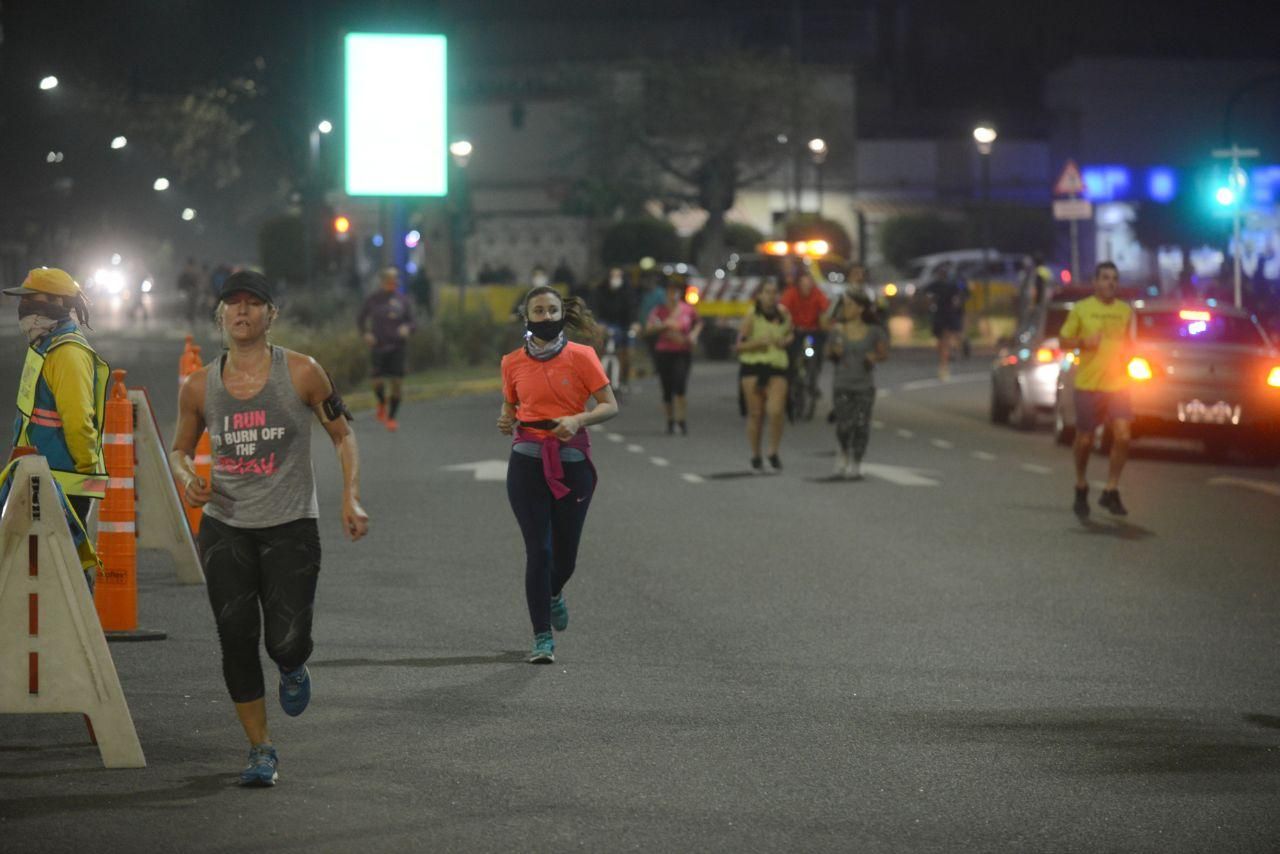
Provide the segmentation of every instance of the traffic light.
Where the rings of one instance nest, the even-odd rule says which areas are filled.
[[[1249,178],[1243,169],[1237,166],[1231,169],[1225,178],[1218,181],[1214,191],[1214,200],[1220,206],[1226,208],[1232,207],[1243,201]]]
[[[349,233],[351,226],[350,220],[346,216],[338,215],[333,220],[333,228],[334,232],[340,239]]]
[[[1216,188],[1214,197],[1217,204],[1224,207],[1230,207],[1234,205],[1236,201],[1236,193],[1233,187],[1225,184]]]

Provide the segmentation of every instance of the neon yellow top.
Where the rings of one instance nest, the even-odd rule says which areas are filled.
[[[1128,381],[1125,349],[1127,330],[1133,311],[1128,304],[1117,299],[1108,304],[1092,296],[1075,303],[1061,329],[1060,336],[1066,338],[1087,338],[1099,333],[1102,339],[1096,348],[1081,348],[1080,360],[1074,379],[1074,387],[1086,391],[1118,391],[1127,387]]]
[[[788,367],[789,361],[787,351],[780,343],[791,330],[792,325],[789,318],[770,321],[763,316],[755,313],[754,304],[748,316],[751,320],[751,332],[743,341],[748,342],[765,342],[769,344],[768,349],[745,351],[738,356],[741,364],[762,364],[784,370]]]

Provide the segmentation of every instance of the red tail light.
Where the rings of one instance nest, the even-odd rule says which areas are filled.
[[[1147,381],[1152,379],[1154,374],[1148,361],[1141,357],[1133,357],[1128,364],[1127,372],[1130,378],[1136,381]]]
[[[1280,388],[1280,365],[1272,367],[1267,378],[1267,385],[1274,388]]]

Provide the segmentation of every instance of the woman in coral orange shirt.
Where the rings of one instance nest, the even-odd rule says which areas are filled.
[[[597,479],[586,427],[606,421],[618,415],[618,405],[611,385],[593,348],[566,340],[566,327],[595,339],[599,329],[580,297],[563,298],[550,286],[534,287],[523,300],[520,312],[526,323],[525,344],[502,359],[504,401],[497,424],[499,431],[514,437],[507,477],[508,497],[526,544],[526,597],[534,635],[530,663],[554,662],[553,630],[564,631],[569,621],[563,590],[575,568],[580,538]],[[585,409],[589,398],[596,399],[594,408]]]

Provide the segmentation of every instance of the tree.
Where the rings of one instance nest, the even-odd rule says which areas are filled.
[[[964,224],[935,214],[904,214],[887,219],[879,229],[881,253],[890,264],[901,271],[913,257],[962,248],[964,244]]]
[[[733,206],[737,190],[770,176],[794,151],[779,140],[799,140],[802,133],[821,132],[828,138],[839,137],[834,128],[821,127],[823,112],[808,78],[797,66],[744,53],[729,53],[683,63],[661,62],[640,69],[638,83],[630,93],[611,93],[616,100],[611,112],[619,137],[657,168],[669,183],[659,194],[665,201],[695,203],[708,213],[697,261],[704,270],[719,266],[725,255],[725,213]]]
[[[647,256],[662,262],[679,258],[680,239],[674,227],[666,221],[651,216],[620,221],[611,226],[604,234],[601,260],[605,266],[627,265],[632,264]]]

